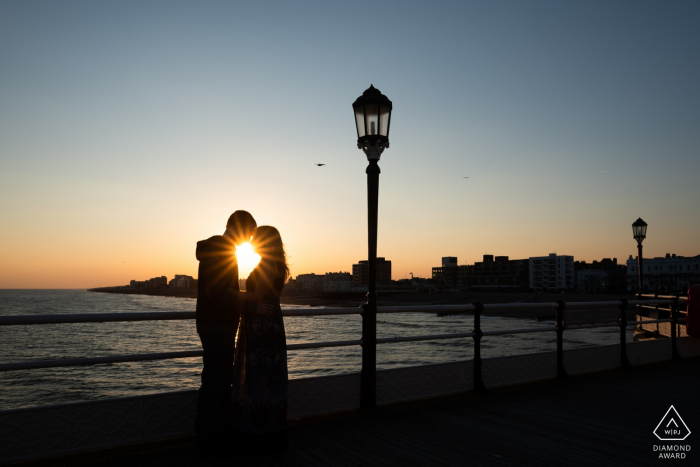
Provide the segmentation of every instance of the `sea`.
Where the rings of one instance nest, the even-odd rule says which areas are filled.
[[[199,387],[202,364],[201,357],[154,361],[0,372],[0,410],[191,389]],[[155,321],[13,326],[0,326],[0,363],[191,350],[202,349],[193,319],[173,321]],[[0,316],[181,311],[194,311],[197,299],[88,292],[84,290],[0,290]],[[473,358],[472,338],[378,344],[377,367],[383,369],[457,361]],[[412,313],[379,314],[377,322],[378,337],[395,337],[470,332],[474,324],[471,315],[438,316],[434,313]],[[358,346],[288,351],[289,379],[361,371],[361,350]],[[285,317],[286,337],[288,344],[360,339],[361,319],[359,315],[345,316]],[[483,337],[482,342],[482,357],[504,356],[555,350],[555,336],[554,332]],[[565,331],[565,348],[613,344],[619,342],[619,331],[617,327]],[[554,322],[539,322],[535,319],[484,316],[481,330],[510,330],[548,326]],[[628,339],[632,341],[633,332],[630,328]],[[282,306],[288,309],[300,307]]]

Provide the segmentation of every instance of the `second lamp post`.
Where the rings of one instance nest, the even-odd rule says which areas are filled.
[[[368,286],[367,302],[364,306],[362,325],[362,358],[360,407],[364,410],[373,410],[376,406],[376,323],[377,307],[376,284],[377,235],[378,223],[378,195],[380,170],[378,162],[384,149],[389,147],[389,131],[392,107],[392,102],[378,90],[371,85],[353,104],[358,139],[357,144],[365,153],[369,163],[366,170],[368,187]]]

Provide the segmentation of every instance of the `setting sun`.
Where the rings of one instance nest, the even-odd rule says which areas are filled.
[[[260,255],[256,254],[251,244],[247,242],[236,247],[236,254],[239,270],[239,276],[242,280],[248,277],[248,276],[260,261]]]

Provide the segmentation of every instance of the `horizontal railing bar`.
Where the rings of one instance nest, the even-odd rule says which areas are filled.
[[[174,320],[195,319],[196,312],[140,312],[138,313],[95,313],[44,315],[34,315],[4,316],[0,317],[0,326],[13,325],[57,324],[76,323],[109,322],[139,321],[160,320]]]
[[[0,326],[15,325],[61,324],[109,322],[145,321],[158,320],[188,320],[196,318],[196,312],[140,312],[138,313],[96,313],[45,315],[32,315],[4,316],[0,317]],[[283,316],[309,316],[362,314],[362,309],[356,308],[305,308],[299,309],[282,310]]]
[[[195,319],[196,312],[141,312],[139,313],[94,313],[47,315],[34,315],[4,316],[0,317],[0,326],[18,325],[94,323],[103,322],[151,321],[164,320],[178,320]],[[395,313],[418,312],[430,313],[437,312],[465,312],[474,311],[474,305],[430,305],[426,306],[378,306],[378,313]],[[346,315],[357,315],[362,313],[362,309],[350,307],[324,308],[282,309],[283,316],[291,317],[310,316]],[[557,303],[510,303],[508,304],[484,304],[484,310],[505,310],[539,308],[557,308]],[[607,301],[603,302],[576,302],[566,303],[566,308],[578,308],[612,306],[620,305],[620,301]],[[631,305],[673,304],[672,300],[640,300],[627,302]]]
[[[518,303],[496,304],[483,304],[484,310],[503,310],[520,309],[543,308],[555,308],[559,305],[557,303],[547,302],[542,303]]]
[[[427,340],[433,340],[455,338],[459,338],[474,337],[475,333],[471,332],[461,333],[446,334],[436,335],[414,336],[403,337],[385,338],[380,338],[376,339],[377,344],[384,343],[407,342]]]
[[[565,309],[572,308],[584,308],[607,307],[616,307],[614,306],[620,307],[621,303],[620,299],[615,301],[609,301],[587,302],[565,302]]]
[[[474,305],[427,305],[423,306],[377,306],[377,313],[395,313],[418,312],[423,312],[427,313],[453,311],[451,312],[470,311],[474,311]]]
[[[4,371],[8,371],[75,366],[130,362],[197,357],[202,356],[203,350],[197,350],[195,351],[167,352],[161,353],[109,356],[105,357],[78,358],[55,360],[34,361],[13,363],[0,364],[0,372]]]
[[[651,309],[651,310],[666,311],[670,312],[671,310],[672,309],[664,308],[657,308],[656,306],[640,305],[640,308]]]
[[[329,347],[338,347],[343,346],[362,345],[362,340],[360,339],[358,340],[337,341],[327,342],[309,343],[293,344],[289,344],[286,346],[287,350],[296,350],[316,348]]]
[[[364,311],[360,308],[354,307],[340,307],[336,308],[326,308],[322,309],[316,308],[292,309],[282,309],[282,315],[290,317],[301,316],[313,316],[336,315],[351,315],[360,314]]]
[[[487,331],[483,332],[483,336],[491,336],[511,334],[530,333],[543,332],[556,331],[556,327],[552,327],[538,328],[530,328],[514,330],[496,331]]]
[[[628,325],[645,324],[663,323],[672,322],[672,319],[657,319],[655,320],[634,321],[631,321],[627,323]]]
[[[566,325],[564,326],[566,330],[571,330],[591,328],[600,327],[604,327],[619,326],[619,322],[604,322],[600,323],[594,323],[575,325]],[[628,325],[630,324],[632,323],[628,323]]]
[[[673,299],[677,298],[680,300],[687,301],[687,297],[678,297],[671,295],[659,295],[657,296],[653,294],[643,294],[640,296],[645,297],[656,298],[669,299]]]
[[[666,304],[671,305],[674,303],[673,300],[664,299],[661,299],[657,300],[632,300],[628,301],[628,305],[662,305]]]

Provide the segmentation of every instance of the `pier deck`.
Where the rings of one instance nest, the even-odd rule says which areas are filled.
[[[686,461],[693,464],[700,446],[693,442],[693,433],[700,429],[700,404],[696,400],[700,374],[700,359],[692,358],[680,363],[666,362],[638,367],[632,370],[616,370],[573,377],[568,381],[549,381],[494,390],[486,395],[469,394],[382,409],[376,416],[350,416],[289,427],[290,451],[227,462],[204,461],[196,457],[190,439],[183,439],[179,444],[126,450],[115,450],[29,463],[27,465],[127,466],[132,467],[232,465],[261,466],[394,466],[417,465],[453,466],[479,465],[530,466],[556,465],[577,466],[637,466],[660,462],[653,448],[655,444],[673,444],[658,440],[652,433],[670,405],[674,405],[692,433],[682,444],[690,444],[695,448],[686,454]]]

